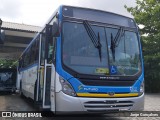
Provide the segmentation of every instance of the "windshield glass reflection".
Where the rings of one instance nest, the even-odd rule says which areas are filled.
[[[136,33],[128,31],[124,31],[124,34],[121,36],[117,46],[115,48],[115,57],[113,60],[113,53],[111,47],[111,34],[114,40],[119,29],[101,27],[99,26],[95,26],[91,25],[91,27],[96,35],[98,35],[99,33],[101,48],[101,60],[100,58],[99,51],[94,45],[83,24],[84,23],[64,22],[63,25],[63,41],[62,60],[64,65],[68,68],[72,69],[72,70],[82,74],[99,75],[133,75],[137,73],[141,68],[140,55],[139,51],[139,47]]]

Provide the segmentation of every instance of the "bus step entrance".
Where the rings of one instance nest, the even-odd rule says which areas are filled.
[[[45,94],[44,105],[46,106],[50,106],[51,102],[50,101],[50,93],[51,79],[51,67],[46,67],[46,79],[45,90]]]

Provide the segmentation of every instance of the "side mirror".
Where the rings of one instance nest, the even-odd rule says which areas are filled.
[[[56,22],[53,22],[52,32],[52,36],[55,37],[59,37],[60,34],[58,21],[54,21]]]
[[[147,51],[144,49],[142,49],[143,54]]]

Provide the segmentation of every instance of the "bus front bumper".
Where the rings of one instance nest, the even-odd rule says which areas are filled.
[[[83,113],[103,113],[111,112],[122,111],[142,111],[144,108],[144,92],[141,96],[137,97],[118,98],[96,98],[78,97],[74,97],[67,95],[62,92],[58,92],[60,93],[56,93],[56,113],[76,113],[76,114]]]

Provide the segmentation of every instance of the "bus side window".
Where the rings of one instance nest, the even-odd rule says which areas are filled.
[[[45,55],[45,32],[43,31],[41,39],[41,56],[40,61],[41,65],[44,65]]]
[[[35,61],[38,61],[39,57],[39,46],[40,38],[39,36],[36,40],[35,53]]]
[[[53,39],[49,41],[48,54],[48,62],[51,63],[52,61],[53,53],[53,48],[54,50],[53,46],[54,48],[53,42],[54,44]]]
[[[33,64],[35,61],[36,49],[36,42],[34,41],[31,46],[30,53],[30,60],[29,64]]]
[[[21,68],[23,68],[23,63],[24,65],[23,60],[24,62],[24,56],[23,58],[24,54],[21,58]]]
[[[53,38],[53,50],[52,54],[53,53],[52,58],[53,62],[52,60],[53,64],[55,64],[56,54],[56,38]]]
[[[55,61],[55,49],[55,45],[56,37],[51,37],[53,38],[49,40],[48,51],[48,59],[47,57],[48,61],[47,59],[48,63],[56,62]],[[56,21],[58,20],[56,16],[51,20],[52,21],[48,24],[51,25],[53,25],[54,22],[58,22]],[[55,28],[51,28],[53,29]],[[53,62],[52,60],[53,60],[54,60]],[[54,30],[52,30],[52,31],[53,31]],[[53,57],[54,57],[54,58],[53,58]]]
[[[18,72],[22,67],[22,58],[20,58],[19,61],[18,68]]]
[[[24,57],[24,67],[27,67],[29,65],[30,59],[30,46],[26,51]]]
[[[27,62],[26,59],[26,53],[24,53],[24,58],[23,63],[24,61],[23,66],[23,68],[26,67],[27,64],[25,63]]]

